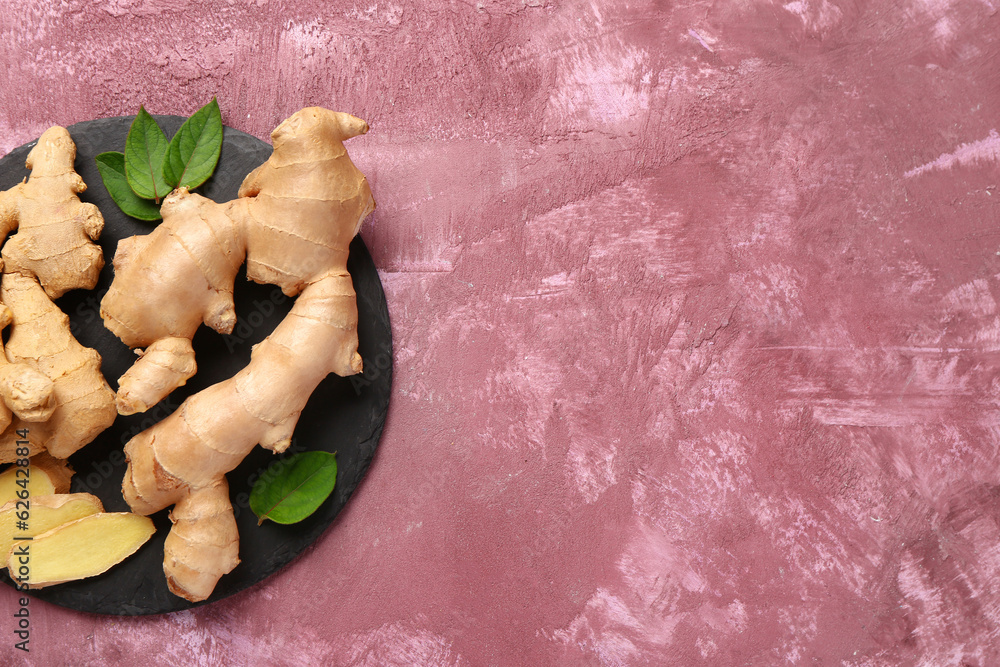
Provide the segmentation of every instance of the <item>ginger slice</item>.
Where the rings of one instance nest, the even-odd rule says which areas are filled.
[[[87,493],[61,494],[33,497],[28,501],[11,501],[0,507],[0,553],[8,554],[15,542],[15,537],[23,538],[34,537],[54,528],[83,517],[103,512],[103,505],[97,497]],[[18,514],[28,517],[25,521],[26,530],[19,526]],[[0,567],[6,567],[5,561]]]
[[[18,492],[27,487],[29,497],[51,495],[57,493],[56,484],[46,471],[36,465],[29,465],[26,469],[12,466],[0,474],[0,502],[5,504],[10,501],[18,499]],[[23,472],[19,475],[18,470],[25,470],[27,475]]]
[[[8,555],[7,562],[11,577],[33,589],[100,575],[136,552],[156,532],[152,520],[144,516],[125,512],[93,514],[56,527],[27,541],[15,543]]]
[[[12,466],[0,473],[0,505],[18,497],[17,492],[25,487],[24,480],[28,480],[27,487],[31,496],[45,496],[55,493],[69,493],[69,484],[75,472],[64,459],[58,459],[47,452],[43,451],[31,456],[26,473],[17,474],[17,466]],[[21,458],[13,454],[14,447],[10,447],[12,460],[17,460]],[[18,479],[23,483],[18,485]]]
[[[32,457],[27,468],[22,468],[23,472],[18,475],[18,466],[12,466],[0,474],[0,506],[13,500],[20,499],[18,493],[26,488],[30,498],[55,494],[65,494],[69,492],[71,479],[75,473],[65,460],[55,458],[44,451]]]

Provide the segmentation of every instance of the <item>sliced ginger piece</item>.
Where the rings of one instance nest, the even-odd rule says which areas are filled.
[[[152,520],[145,516],[123,512],[93,514],[56,527],[27,541],[16,543],[9,552],[7,562],[10,573],[18,582],[27,584],[29,588],[41,588],[51,585],[100,575],[136,552],[156,532]]]
[[[0,474],[0,503],[6,503],[19,498],[18,493],[26,488],[30,497],[51,495],[57,493],[54,481],[44,469],[34,465],[30,465],[26,468],[20,468],[14,465]],[[22,473],[18,474],[19,469]]]
[[[0,506],[21,497],[17,494],[27,488],[30,498],[55,494],[67,494],[70,489],[70,482],[74,472],[65,460],[53,457],[46,452],[42,452],[30,458],[30,465],[26,468],[21,468],[22,472],[18,474],[19,467],[15,465],[0,473]]]
[[[83,517],[103,512],[103,505],[97,497],[88,493],[59,494],[29,498],[26,509],[23,501],[11,501],[0,507],[0,553],[8,554],[15,542],[15,537],[23,538],[36,536],[54,528]],[[27,529],[23,530],[18,527],[18,514],[28,517],[26,521]],[[6,567],[6,561],[0,565]]]

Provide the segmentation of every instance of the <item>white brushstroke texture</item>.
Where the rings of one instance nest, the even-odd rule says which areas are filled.
[[[962,144],[953,152],[943,154],[933,161],[910,170],[903,175],[907,178],[912,178],[933,171],[951,169],[957,166],[966,166],[986,162],[997,162],[1000,158],[1000,135],[994,128],[986,138],[976,141]]]

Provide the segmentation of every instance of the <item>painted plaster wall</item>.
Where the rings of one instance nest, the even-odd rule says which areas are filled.
[[[134,664],[135,656],[159,653],[159,664],[380,665],[706,664],[987,665],[1000,663],[1000,409],[1000,236],[997,232],[1000,22],[992,0],[825,0],[405,2],[26,1],[0,7],[0,153],[31,140],[49,125],[133,113],[141,102],[153,113],[189,113],[217,94],[227,123],[261,137],[299,106],[318,104],[356,113],[373,127],[349,147],[371,183],[380,207],[361,232],[381,271],[394,326],[397,372],[389,421],[368,478],[332,530],[286,570],[251,591],[195,611],[154,618],[93,617],[38,603],[32,607],[32,665]],[[0,633],[17,605],[15,593],[0,589]],[[0,640],[3,661],[21,660],[8,640]]]

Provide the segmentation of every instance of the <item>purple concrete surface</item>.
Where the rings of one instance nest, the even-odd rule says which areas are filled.
[[[30,663],[38,665],[133,665],[142,656],[161,665],[1000,665],[1000,173],[1000,19],[997,0],[823,0],[400,2],[287,2],[22,0],[4,2],[0,16],[0,153],[33,139],[47,126],[135,112],[189,113],[217,94],[226,123],[261,137],[298,107],[318,104],[364,116],[373,130],[348,146],[369,178],[380,207],[361,232],[381,271],[395,328],[396,372],[388,426],[368,478],[330,531],[288,568],[256,588],[204,608],[161,618],[95,617],[33,602]],[[12,647],[16,593],[0,588],[0,662],[24,660]]]

